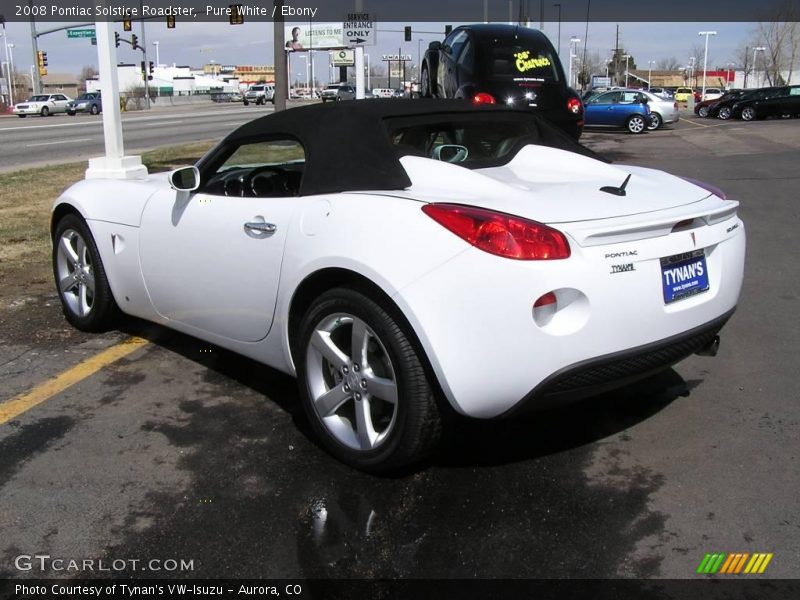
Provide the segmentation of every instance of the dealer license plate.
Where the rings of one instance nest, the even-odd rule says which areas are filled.
[[[705,255],[703,249],[659,259],[661,263],[663,296],[666,304],[681,300],[706,291],[710,288]]]

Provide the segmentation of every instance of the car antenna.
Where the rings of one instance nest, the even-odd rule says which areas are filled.
[[[613,195],[622,196],[626,196],[626,187],[631,177],[631,174],[628,174],[622,185],[618,187],[614,186],[603,186],[599,190]]]

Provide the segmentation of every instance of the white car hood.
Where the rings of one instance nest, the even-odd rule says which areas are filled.
[[[709,196],[709,192],[689,182],[661,171],[633,166],[608,164],[588,157],[549,147],[530,145],[521,149],[509,163],[500,167],[472,170],[436,160],[412,156],[401,157],[400,161],[413,184],[407,191],[415,198],[429,202],[450,202],[485,207],[551,224],[602,219],[648,213],[693,203]],[[599,191],[602,186],[621,186],[629,174],[625,197]]]

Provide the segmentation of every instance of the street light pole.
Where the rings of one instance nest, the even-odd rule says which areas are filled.
[[[5,19],[2,19],[3,34],[7,67],[6,73],[6,77],[9,93],[9,103],[12,107],[14,103],[13,98],[13,73],[12,60],[10,56],[9,44],[7,38]]]
[[[648,62],[649,67],[648,72],[648,92],[652,86],[651,84],[651,80],[652,66],[655,62],[656,61],[650,60]]]
[[[9,74],[9,99],[11,104],[13,105],[13,89],[15,84],[14,75],[14,63],[13,50],[16,46],[12,43],[8,43],[7,48],[9,55],[8,76]]]
[[[705,36],[705,49],[704,53],[703,76],[703,80],[701,96],[701,102],[704,98],[706,89],[707,63],[708,47],[709,41],[709,37],[717,35],[717,31],[702,31],[698,33],[701,36]]]
[[[556,3],[552,5],[558,8],[558,47],[557,45],[559,58],[560,58],[561,46],[561,3]]]
[[[753,77],[755,80],[756,66],[756,52],[760,51],[764,51],[767,49],[764,47],[754,47],[753,50],[753,64],[752,62]]]
[[[570,37],[570,53],[569,76],[569,83],[570,87],[575,87],[573,79],[573,66],[574,58],[578,56],[575,52],[577,49],[577,45],[581,40],[575,36]]]
[[[155,46],[156,52],[156,68],[158,68],[160,64],[159,47],[159,41],[154,41],[153,44]],[[157,84],[157,97],[161,98],[160,97],[160,84]]]

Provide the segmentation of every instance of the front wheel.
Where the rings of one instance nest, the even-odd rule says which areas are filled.
[[[723,107],[719,110],[718,114],[718,118],[723,119],[721,120],[726,120],[730,119],[731,115],[731,108],[729,107]]]
[[[96,115],[99,113],[99,109],[97,105],[93,104],[91,107],[90,112],[92,115]]]
[[[74,214],[69,214],[61,219],[56,228],[53,240],[53,266],[55,281],[65,317],[73,326],[82,331],[104,331],[111,325],[118,310],[112,294],[98,250],[90,231],[84,221]]]
[[[335,288],[321,295],[304,315],[300,328],[295,353],[300,393],[304,409],[317,436],[326,449],[342,461],[356,468],[372,472],[392,470],[420,461],[432,450],[440,435],[441,425],[432,387],[427,378],[421,359],[402,327],[392,315],[370,298],[358,291],[347,288]]]
[[[657,113],[651,113],[650,116],[647,129],[650,130],[655,130],[661,127],[663,122],[661,116]]]
[[[756,112],[754,108],[750,107],[746,107],[742,109],[741,118],[746,121],[751,121],[756,119]]]
[[[709,110],[708,106],[703,106],[698,109],[698,116],[702,117],[703,118],[707,118],[709,114]]]
[[[46,117],[49,116],[50,112],[49,108],[45,106],[45,107],[42,108],[40,113],[42,117]]]
[[[632,115],[628,120],[626,125],[629,132],[636,134],[643,133],[647,127],[644,116],[639,115]]]

